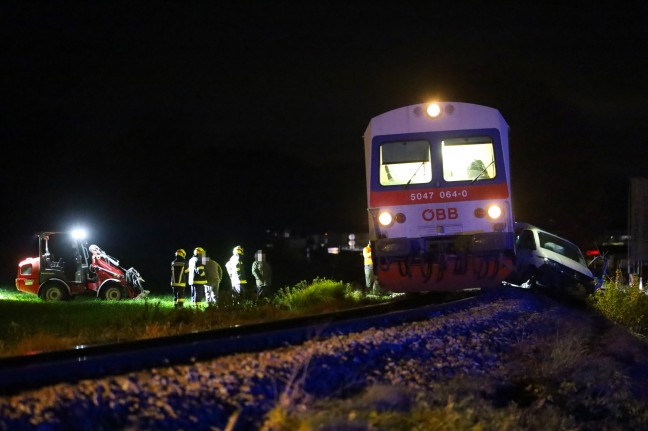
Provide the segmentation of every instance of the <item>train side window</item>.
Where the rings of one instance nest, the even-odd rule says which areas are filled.
[[[443,176],[445,181],[468,181],[490,179],[496,176],[496,166],[492,138],[483,136],[481,137],[474,137],[446,139],[442,141]]]
[[[430,143],[424,140],[418,140],[414,141],[404,141],[383,143],[380,147],[380,185],[402,185],[428,183],[432,180],[432,173]]]

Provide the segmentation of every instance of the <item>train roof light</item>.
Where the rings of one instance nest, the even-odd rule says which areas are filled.
[[[439,104],[437,103],[431,103],[427,106],[426,110],[427,114],[432,118],[434,118],[438,117],[441,113],[441,108]]]

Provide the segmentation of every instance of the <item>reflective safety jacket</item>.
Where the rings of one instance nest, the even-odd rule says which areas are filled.
[[[188,283],[191,285],[203,285],[207,284],[207,278],[205,270],[205,264],[209,258],[198,255],[199,256],[194,256],[189,260],[188,275]]]
[[[171,266],[171,287],[186,287],[186,277],[185,275],[188,271],[186,261],[180,258],[177,258],[172,261]]]
[[[364,264],[365,266],[369,266],[373,265],[371,247],[367,245],[363,249]]]
[[[226,264],[226,268],[231,279],[232,284],[235,289],[237,289],[242,285],[247,283],[246,277],[242,261],[238,255],[233,255],[230,259]]]

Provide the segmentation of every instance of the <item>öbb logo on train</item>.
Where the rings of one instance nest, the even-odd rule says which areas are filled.
[[[422,212],[422,217],[425,221],[442,220],[453,220],[459,217],[457,208],[451,207],[453,208],[431,208],[427,209]]]

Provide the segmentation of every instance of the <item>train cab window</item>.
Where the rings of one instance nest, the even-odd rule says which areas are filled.
[[[383,143],[380,147],[380,185],[403,185],[427,183],[431,181],[432,177],[430,143],[424,140],[418,140],[414,141],[404,141]]]
[[[476,181],[487,179],[494,178],[496,174],[496,167],[493,143],[491,137],[478,137],[458,138],[446,139],[442,141],[443,175],[445,181]]]

